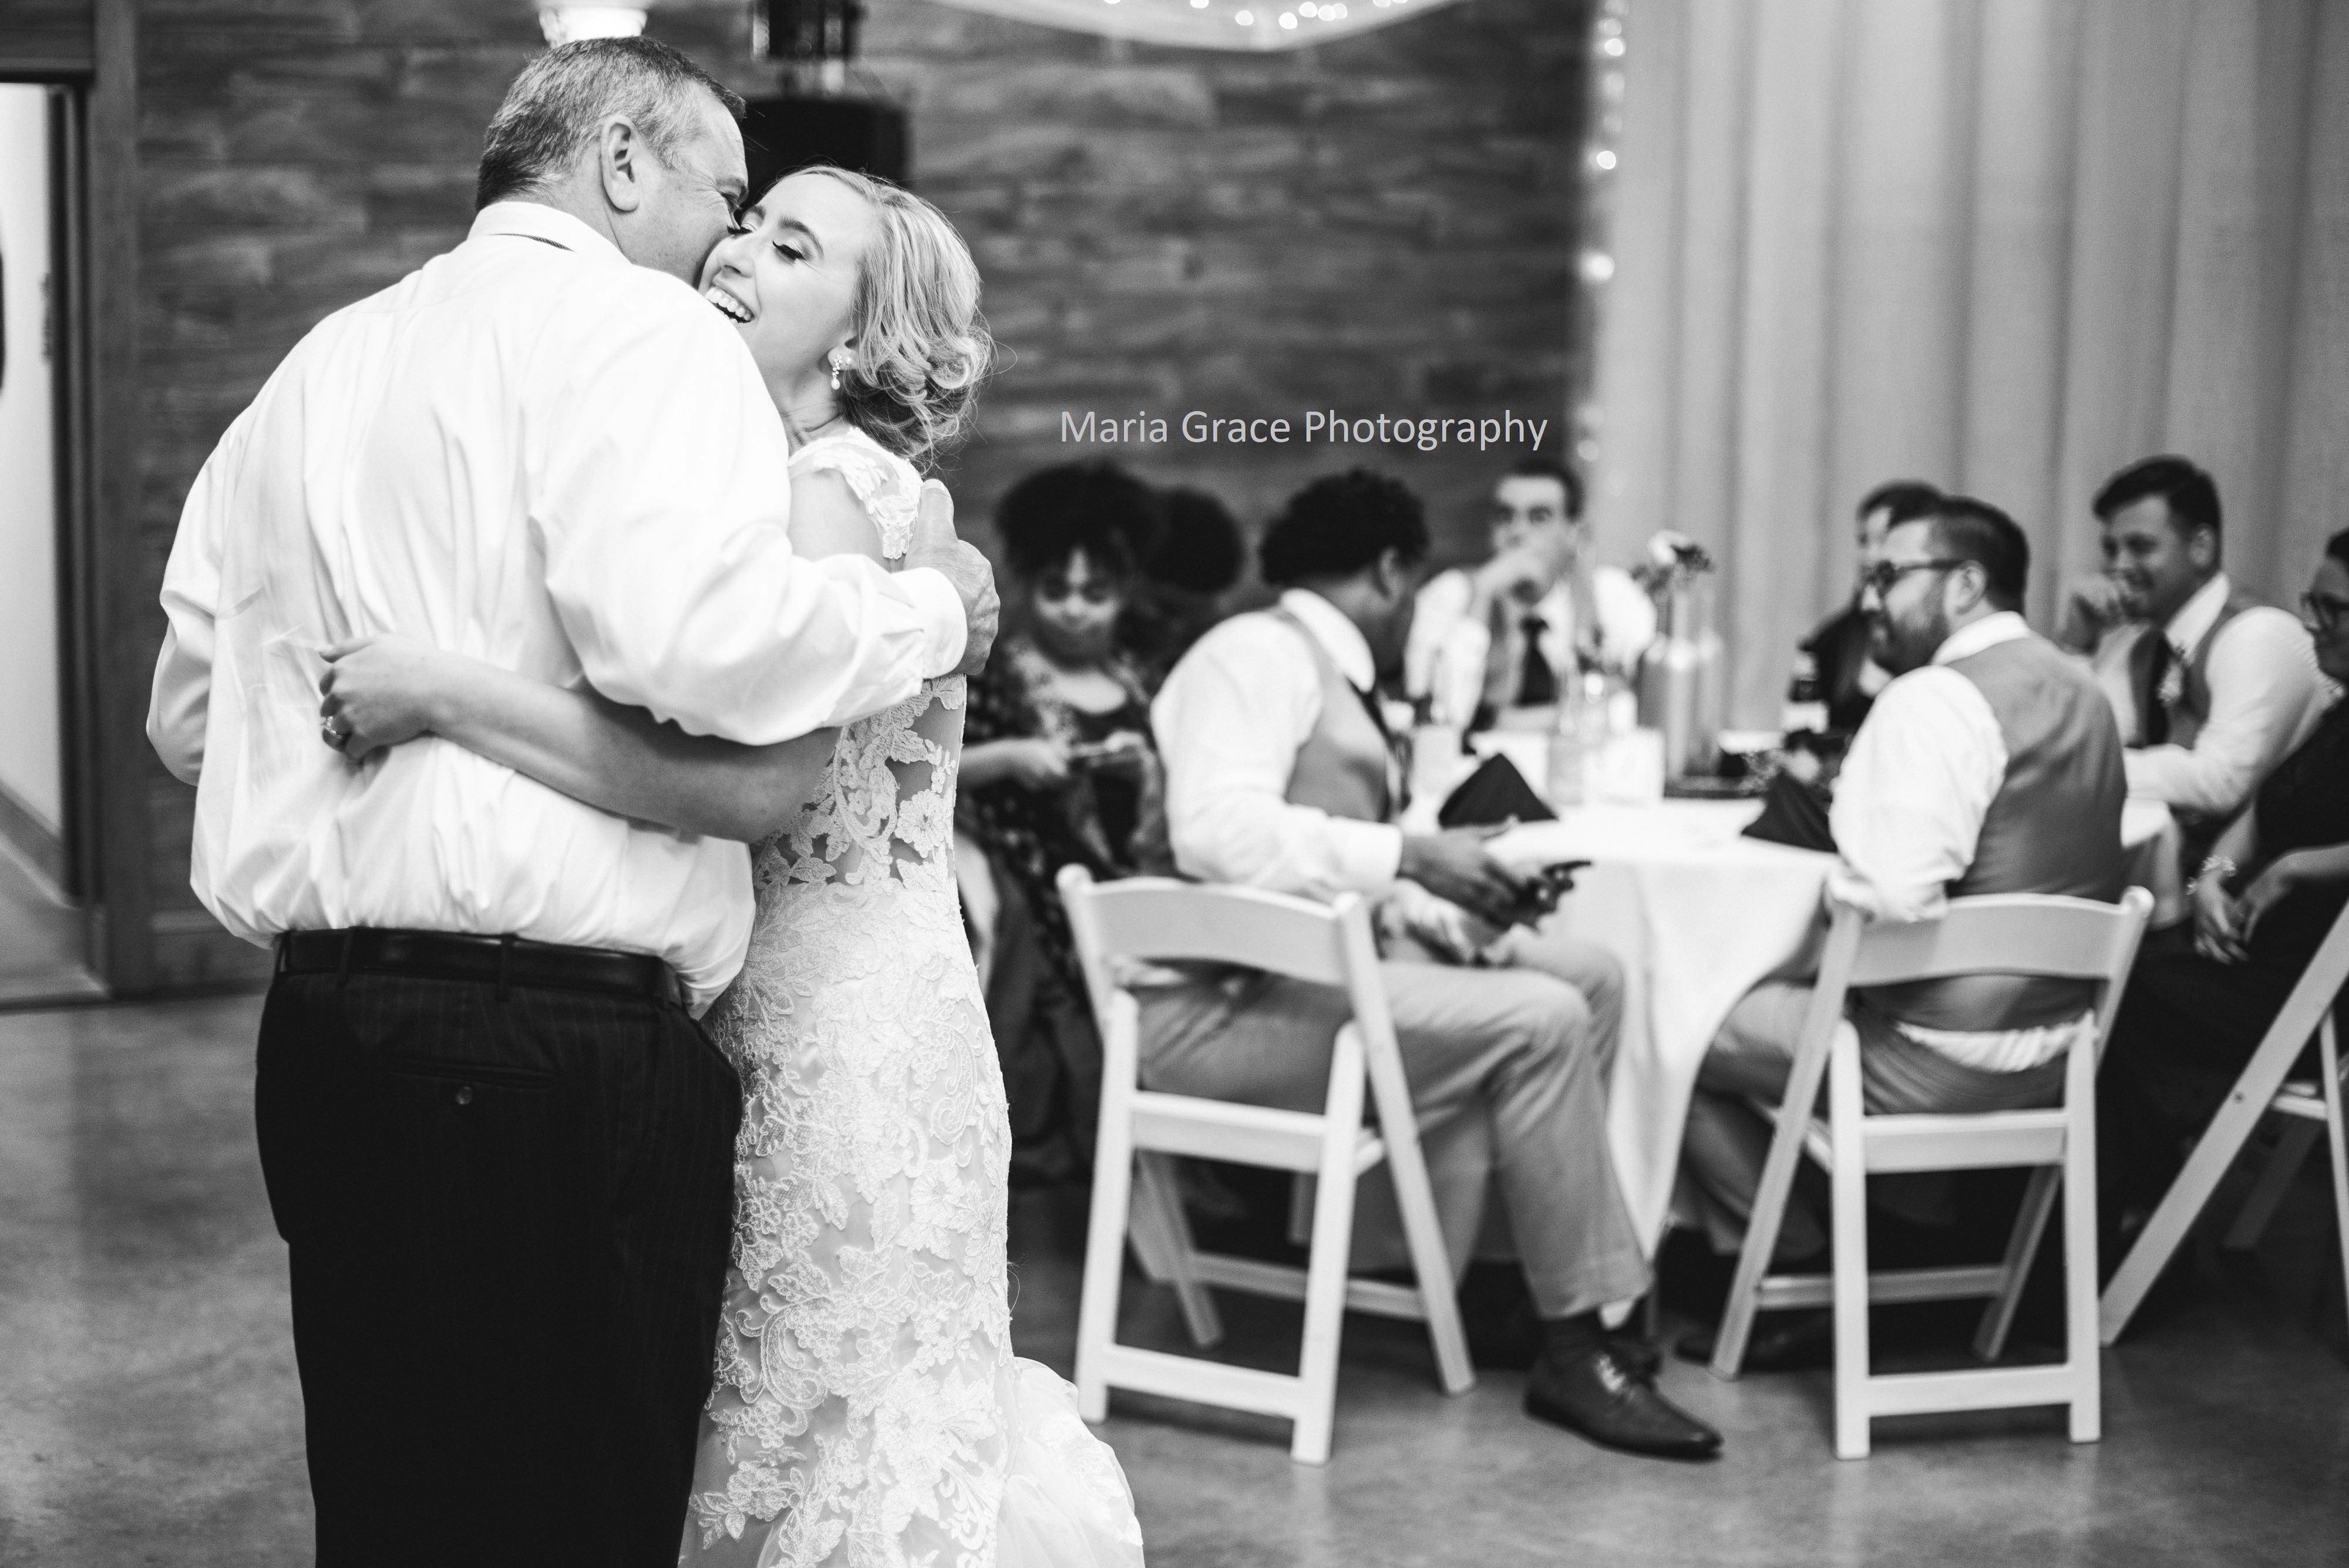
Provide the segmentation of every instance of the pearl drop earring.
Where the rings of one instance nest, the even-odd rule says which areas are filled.
[[[831,369],[830,385],[834,391],[842,388],[842,372],[850,361],[844,350],[835,348],[829,357],[828,361]]]

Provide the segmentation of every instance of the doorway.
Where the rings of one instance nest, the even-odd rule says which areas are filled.
[[[73,332],[67,300],[68,99],[59,88],[0,84],[0,1006],[80,998],[103,993],[88,967],[88,924],[82,906],[68,740],[67,560]]]

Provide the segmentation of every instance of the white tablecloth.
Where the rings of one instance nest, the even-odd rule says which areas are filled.
[[[1570,810],[1563,820],[1521,826],[1494,841],[1495,853],[1521,869],[1578,857],[1593,861],[1558,912],[1569,931],[1610,949],[1623,963],[1626,979],[1625,1015],[1610,1088],[1609,1137],[1634,1226],[1651,1251],[1669,1217],[1682,1134],[1698,1064],[1730,1009],[1755,983],[1782,972],[1795,976],[1816,967],[1812,945],[1832,856],[1743,838],[1742,830],[1759,812],[1758,802],[1666,801],[1651,806],[1592,806]],[[2139,879],[2174,908],[2178,904],[2175,836],[2168,809],[2158,803],[2131,800],[2124,818],[2124,839],[2136,853]]]

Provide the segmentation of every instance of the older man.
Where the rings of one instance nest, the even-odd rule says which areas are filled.
[[[1861,604],[1871,623],[1870,656],[1893,676],[1857,732],[1841,774],[1830,818],[1841,861],[1829,879],[1828,899],[1884,921],[1932,918],[1954,897],[2007,892],[2116,898],[2126,873],[2119,828],[2126,792],[2120,739],[2111,710],[2089,674],[2023,621],[2029,545],[2018,526],[1997,508],[1966,497],[1940,497],[1927,515],[1893,526],[1863,583]],[[2075,981],[1972,975],[1857,992],[1848,1013],[1860,1033],[1864,1103],[1873,1113],[1983,1111],[2052,1104],[2061,1096],[2064,1054],[2085,1023],[2092,988]],[[1701,1067],[1682,1157],[1718,1248],[1734,1251],[1752,1210],[1772,1130],[1750,1102],[1783,1095],[1811,997],[1809,984],[1765,982],[1734,1007]],[[1758,1368],[1785,1363],[1824,1346],[1816,1315],[1758,1332],[1750,1360]],[[1776,1255],[1795,1264],[1824,1251],[1827,1237],[1820,1220],[1798,1200],[1789,1206]]]
[[[1620,1009],[1620,973],[1601,950],[1506,926],[1526,911],[1526,889],[1467,832],[1411,834],[1395,826],[1401,783],[1372,683],[1401,654],[1428,538],[1416,497],[1396,482],[1358,471],[1306,486],[1267,529],[1260,549],[1265,578],[1287,589],[1275,609],[1237,617],[1205,635],[1169,676],[1152,713],[1165,771],[1170,840],[1179,867],[1194,877],[1324,898],[1350,890],[1377,896],[1387,961],[1381,965],[1404,1065],[1424,1126],[1466,1116],[1489,1118],[1498,1179],[1545,1341],[1529,1379],[1527,1411],[1613,1447],[1679,1458],[1704,1458],[1719,1449],[1719,1435],[1672,1406],[1599,1324],[1600,1307],[1642,1294],[1651,1279],[1615,1179],[1604,1127],[1603,1075]],[[1301,1110],[1324,1103],[1334,1037],[1348,1011],[1340,991],[1244,971],[1145,991],[1142,1005],[1142,1073],[1150,1086]]]
[[[678,835],[601,813],[435,739],[355,766],[318,734],[320,649],[356,633],[395,632],[463,649],[551,683],[577,680],[701,733],[771,743],[883,708],[986,652],[994,605],[985,565],[931,517],[903,574],[850,556],[812,564],[788,544],[785,431],[742,340],[691,285],[745,191],[733,97],[679,54],[643,39],[559,47],[523,71],[488,131],[472,233],[458,249],[314,328],[224,435],[191,493],[163,582],[171,630],[158,663],[148,732],[168,767],[198,786],[193,886],[228,929],[280,952],[259,1041],[256,1110],[262,1166],[289,1257],[320,1565],[670,1563],[680,1541],[730,1243],[739,1085],[692,1018],[740,969],[753,909],[743,846]]]
[[[2211,476],[2182,456],[2143,459],[2113,475],[2093,499],[2101,525],[2106,573],[2074,591],[2057,637],[2067,647],[2092,657],[2131,747],[2125,763],[2131,793],[2167,802],[2183,826],[2187,872],[2192,873],[2222,825],[2240,809],[2270,771],[2307,736],[2332,699],[2316,666],[2311,637],[2296,616],[2261,602],[2232,582],[2221,565],[2222,525],[2219,493]]]

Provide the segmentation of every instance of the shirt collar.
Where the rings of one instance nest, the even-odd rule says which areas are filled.
[[[2033,635],[2023,617],[2019,612],[2004,611],[1992,614],[1951,634],[1935,652],[1932,663],[1944,666],[2002,643]]]
[[[1375,663],[1370,645],[1353,622],[1326,598],[1305,588],[1290,588],[1282,593],[1278,604],[1300,623],[1330,656],[1341,674],[1359,691],[1368,691],[1376,684]]]
[[[469,239],[500,235],[527,237],[589,258],[629,265],[626,256],[612,242],[573,215],[543,204],[526,201],[503,201],[479,211],[469,233]]]
[[[2209,630],[2222,612],[2232,587],[2227,575],[2222,571],[2203,586],[2170,618],[2163,632],[2174,649],[2181,655],[2189,655]]]
[[[1561,575],[1547,593],[1530,608],[1519,607],[1515,613],[1520,621],[1528,613],[1540,615],[1550,631],[1555,633],[1572,621],[1575,612],[1573,584],[1568,576]]]

